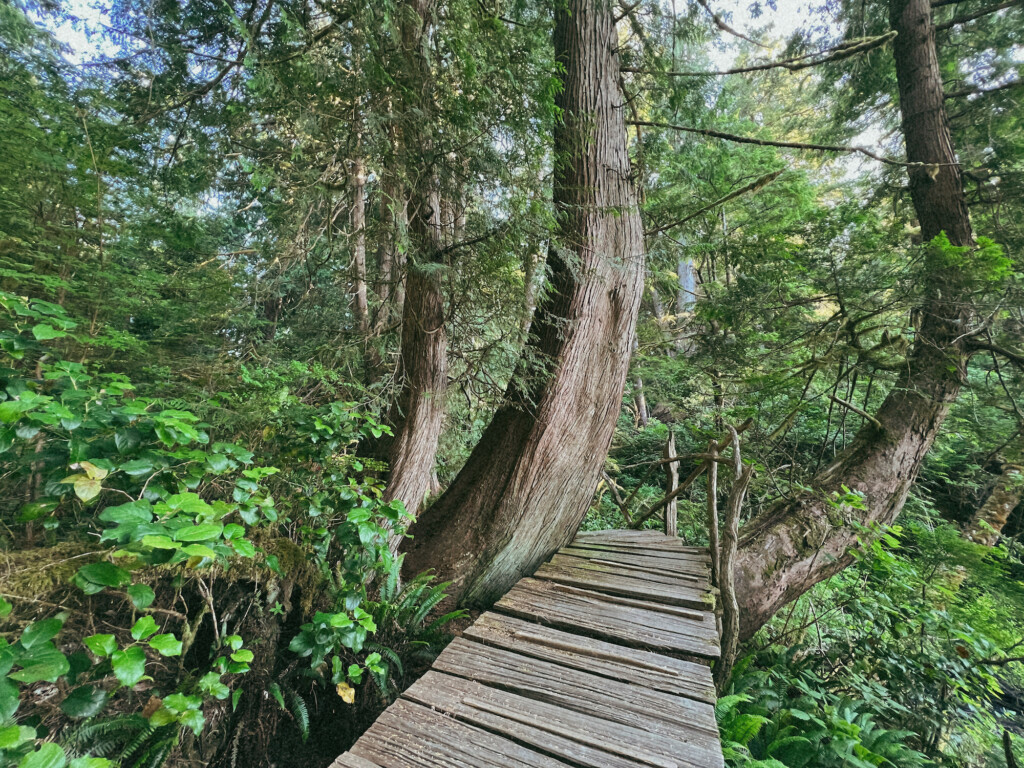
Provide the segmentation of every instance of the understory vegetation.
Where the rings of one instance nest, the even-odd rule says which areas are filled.
[[[818,4],[502,0],[0,0],[0,768],[327,766],[419,675],[470,618],[582,528],[672,527],[687,543],[707,545],[733,483],[732,459],[754,471],[740,514],[737,577],[742,644],[715,709],[728,765],[767,768],[1017,768],[1024,763],[1024,144],[1022,3],[827,0]],[[709,499],[708,452],[725,456]]]

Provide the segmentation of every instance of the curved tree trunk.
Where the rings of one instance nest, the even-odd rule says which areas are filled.
[[[745,638],[749,637],[779,609],[852,561],[848,553],[858,534],[846,518],[855,516],[861,524],[891,524],[902,507],[920,467],[964,381],[968,353],[960,339],[972,317],[963,273],[933,245],[928,255],[928,280],[917,337],[905,369],[876,415],[877,424],[866,423],[841,455],[807,484],[815,490],[791,502],[781,504],[744,528],[736,565],[736,582]],[[969,216],[943,101],[942,82],[928,0],[890,0],[890,24],[898,34],[893,44],[908,162],[923,164],[910,169],[910,191],[925,244],[944,232],[954,246],[971,246],[973,241]],[[838,508],[827,502],[832,493],[841,493],[843,485],[863,493],[867,511]]]
[[[965,534],[969,540],[989,546],[995,546],[1011,514],[1024,497],[1024,467],[1016,464],[1006,464],[992,491],[972,519]]]
[[[506,393],[507,397],[456,480],[414,527],[405,566],[411,573],[430,567],[454,582],[449,591],[463,604],[488,605],[574,535],[597,485],[620,407],[643,285],[643,230],[631,179],[617,63],[615,21],[610,0],[566,0],[556,5],[554,38],[556,58],[564,67],[563,88],[556,101],[565,118],[555,132],[555,199],[561,236],[548,255],[552,289],[539,305],[523,360]]]

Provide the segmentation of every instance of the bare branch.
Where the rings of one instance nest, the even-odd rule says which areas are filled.
[[[741,188],[715,201],[695,212],[683,218],[673,222],[645,232],[645,236],[651,236],[683,224],[729,201],[748,193],[758,191],[772,182],[782,173],[783,168],[768,174]]]
[[[945,99],[952,99],[964,97],[976,94],[980,95],[1015,89],[1024,86],[1024,80],[1014,80],[1000,85],[989,88],[983,88],[975,86],[965,88],[944,94]]]
[[[734,29],[725,22],[710,6],[707,0],[695,0],[711,17],[713,22],[720,30],[751,43],[763,49],[768,47]]]
[[[985,7],[963,15],[955,17],[947,21],[936,24],[935,27],[936,31],[946,30],[958,25],[964,24],[990,14],[1009,8],[1020,5],[1024,0],[1004,0],[1004,2],[994,5]]]
[[[968,345],[971,349],[992,352],[1004,358],[1022,370],[1024,370],[1024,354],[1005,348],[989,342],[971,340]]]
[[[681,494],[705,471],[711,462],[705,461],[692,471],[688,477],[680,483],[679,487],[673,493],[667,494],[633,520],[631,528],[637,529],[656,512]],[[716,445],[718,450],[724,450],[731,442],[731,436],[727,436]],[[749,418],[736,429],[737,433],[742,433],[754,422]]]
[[[858,153],[885,164],[902,167],[935,167],[935,164],[914,163],[896,160],[879,155],[863,147],[768,140],[736,135],[708,129],[703,129],[660,122],[644,121],[626,121],[626,124],[669,129],[721,139],[728,141],[755,145],[842,153],[849,154]]]
[[[877,418],[855,405],[854,404],[830,394],[829,397],[831,401],[855,413],[873,424],[877,428],[882,429],[882,425]]]
[[[656,74],[674,77],[695,77],[718,76],[749,73],[781,68],[794,72],[820,65],[825,63],[842,60],[874,49],[886,44],[896,36],[896,31],[891,31],[882,36],[847,41],[833,48],[818,52],[767,63],[716,71],[661,71],[622,67],[623,72],[647,74]]]

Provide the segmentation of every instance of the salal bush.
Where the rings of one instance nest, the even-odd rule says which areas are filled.
[[[366,669],[379,677],[387,668],[379,652],[362,652],[376,625],[364,606],[374,573],[394,574],[397,565],[387,546],[389,534],[403,529],[406,515],[400,502],[382,503],[380,482],[355,474],[350,450],[361,436],[380,436],[384,428],[350,404],[334,403],[305,413],[305,420],[279,437],[289,473],[263,463],[244,445],[212,439],[209,426],[191,411],[138,395],[127,377],[103,373],[80,361],[83,344],[74,321],[57,305],[0,292],[6,318],[0,334],[0,448],[6,492],[0,501],[6,547],[16,542],[44,555],[50,548],[75,565],[69,579],[82,596],[97,596],[120,603],[118,626],[96,627],[89,617],[39,596],[0,592],[0,619],[12,630],[0,638],[0,765],[24,768],[101,768],[118,760],[160,765],[186,732],[198,736],[206,726],[205,705],[220,700],[235,708],[246,690],[239,683],[255,658],[247,639],[215,625],[212,649],[194,652],[196,624],[175,607],[184,585],[194,583],[216,623],[214,578],[238,572],[266,581],[295,575],[272,543],[285,538],[293,555],[329,577],[329,610],[317,612],[313,623],[329,632],[330,644],[317,635],[308,676],[336,686],[358,685]],[[307,624],[292,644],[298,653],[309,657]],[[50,607],[48,617],[28,622],[19,615]],[[132,712],[136,689],[150,693],[143,706]],[[158,589],[172,596],[169,605],[157,600]]]

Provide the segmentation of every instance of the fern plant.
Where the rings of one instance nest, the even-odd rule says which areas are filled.
[[[367,601],[364,608],[378,626],[373,641],[367,644],[367,650],[380,655],[379,668],[369,670],[370,679],[385,700],[390,700],[402,687],[408,666],[430,662],[444,646],[449,638],[444,628],[451,622],[466,615],[465,611],[460,609],[432,617],[432,612],[445,598],[449,582],[433,583],[433,574],[429,571],[418,574],[403,585],[400,576],[403,558],[399,556],[381,580],[375,600]]]
[[[87,719],[67,732],[62,739],[64,750],[71,758],[87,756],[106,758],[122,768],[159,768],[164,765],[171,752],[179,743],[180,728],[175,725],[154,727],[147,718],[134,714],[102,718],[96,717]]]

